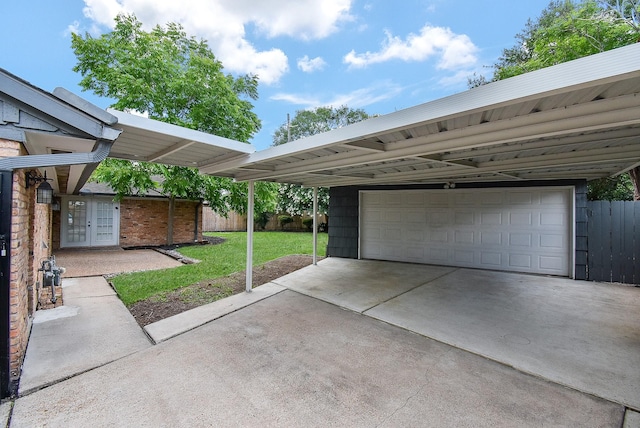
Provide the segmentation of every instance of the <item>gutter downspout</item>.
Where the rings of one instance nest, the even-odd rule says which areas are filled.
[[[19,169],[46,167],[73,165],[101,163],[109,154],[114,141],[98,140],[95,150],[91,152],[58,154],[36,155],[32,155],[9,157],[0,159],[0,171],[11,171]]]

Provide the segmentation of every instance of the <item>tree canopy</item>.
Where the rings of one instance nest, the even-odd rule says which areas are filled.
[[[346,126],[366,119],[370,117],[363,109],[352,109],[346,106],[342,106],[338,108],[330,107],[319,107],[309,110],[298,110],[291,121],[280,126],[275,132],[273,138],[273,146],[280,145],[292,141]]]
[[[253,75],[232,76],[224,73],[222,63],[216,59],[206,42],[187,36],[180,24],[172,23],[145,31],[135,15],[120,15],[116,17],[114,31],[98,36],[72,34],[72,46],[78,62],[73,70],[83,75],[79,85],[84,89],[115,100],[112,107],[119,110],[146,113],[150,118],[240,141],[247,142],[260,128],[260,122],[253,110],[252,101],[258,98],[258,78]],[[233,209],[242,213],[246,211],[246,197],[241,204],[241,195],[246,194],[246,184],[234,183],[228,179],[200,175],[197,170],[191,168],[109,159],[98,167],[92,179],[110,184],[120,198],[127,195],[141,194],[155,187],[169,197],[206,199],[217,212],[224,214]],[[256,183],[256,211],[273,209],[275,201],[275,186],[268,183]],[[151,178],[160,174],[163,178],[160,183]]]
[[[469,79],[469,86],[473,87],[598,53],[635,43],[640,41],[640,0],[586,0],[582,1],[556,0],[551,2],[536,20],[529,20],[523,31],[516,35],[516,43],[513,47],[505,49],[496,64],[493,65],[493,76],[489,78],[475,75]],[[621,176],[593,181],[589,183],[589,199],[633,199],[635,189],[635,199],[640,198],[640,181],[634,177],[640,176],[640,168],[630,171],[630,178]]]
[[[494,80],[499,80],[546,67],[638,42],[640,36],[640,32],[636,24],[638,5],[637,1],[622,0],[600,1],[590,0],[579,2],[568,0],[552,1],[536,21],[527,21],[524,31],[516,36],[517,43],[514,47],[504,50],[497,64],[494,65]]]
[[[290,122],[284,124],[277,129],[273,136],[273,145],[275,146],[345,126],[364,120],[370,117],[363,109],[352,109],[346,106],[342,106],[338,108],[330,107],[320,107],[310,110],[298,110]],[[312,189],[293,184],[281,184],[278,191],[277,211],[286,212],[292,215],[301,215],[312,210],[313,197]],[[321,213],[328,214],[329,200],[329,189],[320,187],[318,191],[318,208]]]

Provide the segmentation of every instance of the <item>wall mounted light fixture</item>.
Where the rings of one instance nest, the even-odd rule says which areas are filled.
[[[36,189],[36,202],[38,203],[51,204],[53,200],[53,189],[47,181],[52,179],[48,179],[46,175],[46,170],[44,177],[41,176],[34,171],[26,171],[26,189],[38,183],[40,183]]]

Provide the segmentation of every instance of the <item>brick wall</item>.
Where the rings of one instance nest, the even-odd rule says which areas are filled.
[[[169,200],[163,199],[125,198],[120,203],[120,246],[125,247],[167,245],[168,241]],[[173,236],[173,244],[194,242],[195,223],[197,209],[198,231],[195,241],[202,241],[202,205],[196,201],[176,201],[174,211]]]
[[[19,371],[27,344],[30,329],[29,306],[32,272],[30,250],[31,245],[29,240],[30,218],[30,208],[29,204],[31,192],[25,188],[25,177],[23,171],[15,171],[13,177],[13,191],[10,248],[11,263],[9,313],[10,321],[9,342],[10,377],[15,380],[19,375]]]
[[[51,205],[35,203],[35,186],[26,189],[25,170],[16,170],[13,174],[11,216],[11,228],[9,250],[11,263],[9,285],[9,356],[10,384],[16,387],[30,332],[32,316],[38,304],[38,284],[41,279],[39,269],[41,260],[51,255]],[[22,145],[17,142],[0,140],[0,157],[9,157],[25,155]],[[61,296],[61,291],[58,287],[57,293]]]

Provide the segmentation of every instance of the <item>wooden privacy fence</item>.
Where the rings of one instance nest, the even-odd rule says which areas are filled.
[[[225,232],[246,231],[246,217],[235,212],[229,212],[228,216],[224,217],[218,214],[208,207],[203,208],[202,230],[205,232]],[[284,230],[291,231],[304,231],[309,230],[303,224],[303,220],[310,217],[306,216],[293,216],[293,222],[285,226]],[[278,215],[272,215],[264,230],[269,231],[280,231],[282,228],[278,221]],[[318,223],[322,223],[327,221],[326,216],[320,215],[318,218]],[[257,228],[254,230],[261,230]]]
[[[619,282],[633,284],[640,284],[640,202],[626,201],[589,201],[587,205],[588,263],[588,280],[598,281]]]

